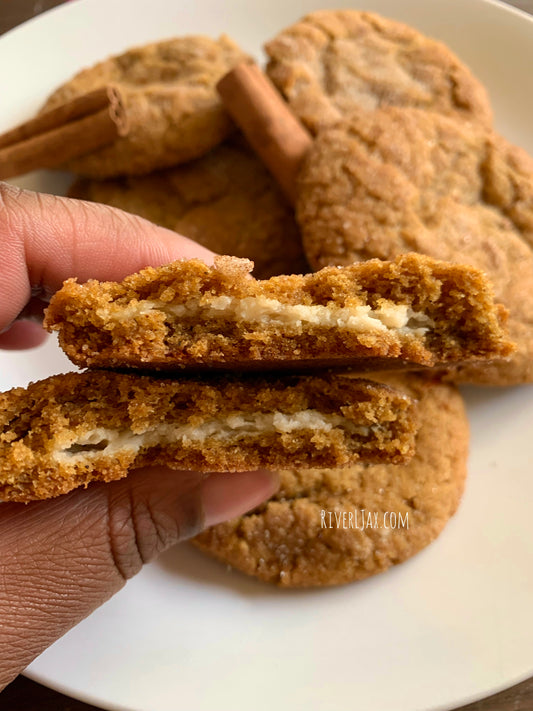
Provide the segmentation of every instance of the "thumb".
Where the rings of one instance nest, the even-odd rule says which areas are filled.
[[[122,481],[90,486],[85,492],[79,490],[53,500],[26,505],[0,503],[0,690],[31,662],[39,653],[119,590],[147,562],[172,545],[196,534],[205,527],[239,515],[256,506],[273,494],[277,485],[277,475],[265,471],[203,476],[198,473],[151,468],[138,470]]]

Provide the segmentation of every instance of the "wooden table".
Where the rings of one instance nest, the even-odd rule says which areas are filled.
[[[101,711],[95,707],[74,700],[50,690],[23,677],[19,676],[0,696],[0,711]],[[462,707],[459,711],[533,711],[533,677],[528,680],[503,692],[478,702]],[[0,0],[0,34],[39,13],[61,4],[65,0]],[[514,5],[533,14],[533,0],[509,0],[509,4]]]

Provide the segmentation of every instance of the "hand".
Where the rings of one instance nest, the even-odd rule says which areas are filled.
[[[146,563],[170,546],[199,532],[203,528],[244,513],[275,493],[277,475],[267,472],[204,475],[152,467],[132,472],[126,479],[108,484],[95,484],[53,500],[28,504],[0,503],[0,690],[51,643],[113,595]],[[213,254],[186,238],[110,207],[26,192],[0,183],[0,348],[28,348],[39,344],[47,337],[35,320],[41,317],[46,300],[69,277],[119,280],[147,265],[157,266],[182,257],[199,257],[210,264]]]

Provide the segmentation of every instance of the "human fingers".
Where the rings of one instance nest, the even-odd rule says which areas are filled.
[[[248,511],[272,495],[277,487],[277,476],[267,471],[208,475],[157,468],[146,468],[133,473],[125,479],[107,484],[98,484],[49,501],[27,504],[0,504],[0,618],[2,622],[0,637],[0,689],[7,684],[50,644],[118,591],[140,568],[170,546],[195,534],[204,528]]]
[[[208,263],[213,262],[213,253],[183,236],[117,209],[97,204],[26,191],[0,182],[0,243],[2,247],[0,259],[0,331],[8,327],[22,312],[33,296],[48,297],[57,290],[65,279],[76,276],[81,282],[91,278],[102,280],[118,280],[146,266],[159,266],[177,259],[197,257]]]

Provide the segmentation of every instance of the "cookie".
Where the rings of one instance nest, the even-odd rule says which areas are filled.
[[[505,312],[494,303],[490,286],[480,270],[434,261],[417,254],[402,256],[392,263],[375,260],[342,268],[330,267],[315,274],[282,276],[260,281],[250,277],[251,261],[219,256],[211,268],[198,260],[182,260],[156,269],[148,268],[120,283],[91,281],[81,284],[70,278],[54,296],[45,314],[45,328],[59,331],[59,343],[70,359],[78,366],[149,369],[290,369],[342,367],[404,366],[406,362],[423,366],[507,357],[514,350],[504,330]]]
[[[199,157],[224,140],[233,129],[230,118],[223,108],[215,89],[216,82],[235,65],[247,58],[231,39],[223,35],[217,40],[202,36],[189,36],[141,46],[112,57],[80,72],[51,95],[42,108],[43,112],[54,108],[80,95],[106,85],[116,85],[120,91],[130,129],[127,136],[118,138],[113,144],[72,161],[67,167],[74,172],[94,178],[145,174]]]
[[[348,122],[323,132],[314,143],[300,177],[297,213],[308,258],[314,268],[372,258],[392,259],[405,252],[417,252],[456,263],[470,264],[483,270],[494,284],[495,298],[509,309],[509,335],[519,348],[510,362],[462,368],[454,376],[460,381],[490,384],[516,384],[533,380],[533,160],[496,134],[481,127],[420,110],[389,108],[371,114],[355,115]]]
[[[293,212],[282,196],[274,180],[244,141],[232,140],[214,149],[205,156],[189,163],[143,177],[132,177],[105,181],[79,180],[72,186],[69,196],[111,205],[141,216],[184,235],[220,254],[249,258],[255,263],[254,276],[262,279],[285,273],[303,273],[309,271]]]
[[[412,455],[416,424],[413,399],[386,386],[341,376],[308,377],[294,376],[242,378],[223,377],[168,380],[103,371],[62,374],[0,395],[0,500],[25,501],[56,496],[93,481],[108,481],[125,477],[130,468],[158,464],[186,470],[227,472],[291,466],[342,466],[359,461],[404,461]]]
[[[468,448],[468,424],[461,396],[452,386],[428,381],[416,376],[388,376],[383,380],[417,399],[421,426],[416,438],[416,454],[409,463],[402,465],[358,465],[345,469],[285,470],[280,473],[281,483],[279,491],[268,503],[241,517],[212,527],[193,540],[197,547],[239,570],[267,582],[289,587],[301,587],[335,585],[359,580],[378,573],[413,556],[437,537],[458,506],[464,486]]]
[[[492,114],[486,91],[469,70],[445,45],[426,37],[411,27],[370,13],[351,10],[314,12],[283,31],[264,46],[270,60],[266,72],[285,97],[293,111],[313,133],[333,124],[355,111],[370,111],[389,105],[426,109],[490,125]]]

